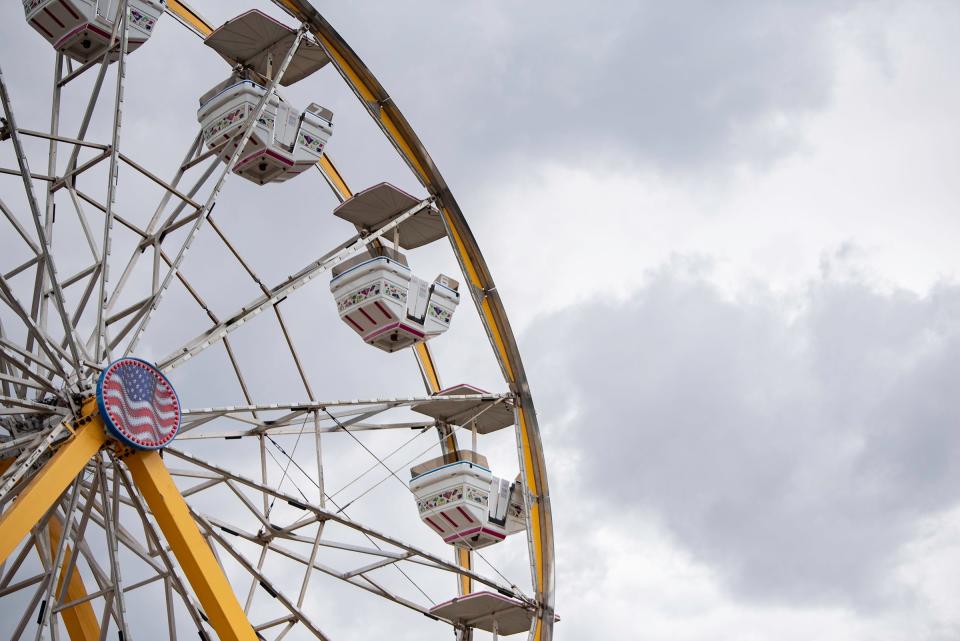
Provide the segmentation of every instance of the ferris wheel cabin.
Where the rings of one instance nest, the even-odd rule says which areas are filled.
[[[410,488],[415,496],[421,520],[448,543],[458,547],[478,549],[500,542],[509,535],[525,529],[523,501],[519,482],[513,482],[493,475],[484,456],[469,450],[460,450],[456,453],[461,460],[449,463],[441,456],[411,468]]]
[[[27,22],[50,42],[56,50],[81,63],[86,63],[103,56],[109,45],[119,11],[123,4],[122,0],[24,0],[24,9]],[[164,11],[165,0],[129,0],[127,22],[128,53],[137,49],[151,36],[155,26]],[[116,59],[116,54],[112,54],[110,59]]]
[[[412,468],[409,486],[415,497],[420,519],[447,543],[463,548],[478,549],[502,541],[509,535],[525,529],[525,514],[522,487],[519,477],[512,482],[493,475],[486,458],[472,450],[460,450],[453,456],[434,458]],[[462,384],[438,392],[430,400],[413,406],[413,411],[426,415],[442,423],[470,429],[476,434],[490,434],[515,424],[513,406],[506,401],[491,396],[483,397],[488,393],[473,386]]]
[[[232,75],[202,96],[198,116],[205,144],[227,163],[239,145],[245,125],[256,113],[257,106],[267,91],[267,86],[295,41],[297,32],[254,9],[228,21],[204,41],[234,67]],[[317,163],[332,134],[332,112],[312,102],[304,111],[294,107],[276,91],[269,97],[264,111],[255,124],[252,135],[245,145],[233,172],[260,185],[288,180]],[[279,82],[283,86],[289,86],[322,68],[330,61],[319,45],[304,37]]]
[[[431,284],[413,275],[406,258],[399,250],[382,243],[370,246],[370,252],[356,256],[334,267],[330,286],[341,319],[367,343],[389,353],[426,341],[448,330],[460,298],[457,281],[440,273]],[[389,183],[381,183],[357,194],[343,203],[334,211],[335,215],[354,224],[360,230],[373,233],[422,204],[417,199]],[[399,223],[386,235],[397,248],[413,249],[442,238],[445,232],[439,213],[431,207],[425,206],[412,216]]]

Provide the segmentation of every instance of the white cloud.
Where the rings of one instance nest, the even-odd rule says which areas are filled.
[[[952,240],[960,234],[960,219],[956,215],[955,177],[960,171],[960,91],[954,81],[958,72],[953,38],[960,16],[953,5],[867,6],[833,24],[831,31],[837,79],[830,107],[812,114],[780,114],[774,119],[800,140],[798,151],[765,163],[748,161],[686,174],[664,173],[623,156],[572,156],[569,162],[541,162],[519,153],[480,191],[470,190],[467,206],[490,260],[512,312],[522,326],[534,315],[593,297],[622,299],[641,283],[643,272],[675,253],[702,255],[711,266],[711,278],[731,291],[752,280],[780,289],[795,287],[820,270],[822,255],[857,250],[859,263],[880,283],[923,291],[942,278],[954,278],[960,267]]]

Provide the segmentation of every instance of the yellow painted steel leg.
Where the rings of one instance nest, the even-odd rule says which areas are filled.
[[[14,503],[0,518],[0,563],[5,562],[8,556],[54,504],[91,458],[106,441],[103,425],[99,418],[95,419],[78,429],[72,439],[66,442],[35,476],[19,495]]]
[[[210,35],[213,30],[212,26],[190,7],[186,3],[179,0],[168,0],[167,6],[168,10],[175,14],[189,25],[195,29],[205,37]]]
[[[88,601],[64,610],[60,613],[69,634],[71,641],[97,641],[100,637],[100,627],[91,602]],[[78,570],[75,567],[66,590],[66,601],[70,602],[85,598],[88,593]],[[51,541],[51,549],[55,550],[58,546],[62,535],[62,526],[58,518],[54,517],[48,521],[48,530]],[[65,549],[63,562],[56,589],[58,595],[61,590],[72,548],[68,545]]]
[[[430,351],[426,343],[419,343],[414,346],[414,349],[424,375],[430,393],[434,394],[440,391],[440,380]]]
[[[140,451],[126,458],[125,463],[191,585],[220,641],[256,641],[256,635],[212,551],[196,525],[184,500],[158,452],[154,451]]]
[[[99,639],[99,626],[91,602],[86,602],[65,610],[61,614],[70,637],[72,641],[95,641]],[[82,578],[75,569],[67,588],[66,595],[66,601],[74,601],[84,598],[88,594]],[[48,522],[48,531],[51,541],[51,550],[56,548],[62,535],[62,526],[58,518],[54,517]],[[71,553],[71,547],[67,546],[59,580],[57,586],[57,594],[61,589],[64,576]],[[11,466],[15,458],[0,460],[0,475]]]
[[[334,187],[343,201],[350,198],[354,195],[342,176],[329,157],[324,153],[318,162],[318,166],[321,171],[327,178]]]

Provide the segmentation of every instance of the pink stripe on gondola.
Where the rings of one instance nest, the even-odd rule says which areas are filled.
[[[80,19],[80,16],[75,12],[73,8],[69,2],[62,2],[61,5],[71,14],[74,19]]]
[[[32,21],[33,25],[47,35],[48,38],[53,38],[53,35],[45,28],[35,19],[33,20]]]
[[[363,331],[362,327],[356,322],[348,315],[345,315],[344,318],[345,319],[354,327],[359,331]]]
[[[63,28],[66,26],[48,9],[50,8],[44,8],[44,13],[46,14],[57,23],[59,27]]]
[[[384,315],[388,320],[392,320],[393,318],[392,314],[378,301],[374,301],[376,306]]]
[[[360,308],[359,310],[372,324],[376,325],[376,322],[364,309]]]

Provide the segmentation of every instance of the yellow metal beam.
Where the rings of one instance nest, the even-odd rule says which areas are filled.
[[[62,618],[69,634],[71,641],[97,641],[100,637],[100,627],[91,602],[87,601],[59,612]],[[87,590],[78,570],[75,568],[66,589],[66,602],[72,602],[82,599],[88,595]],[[55,516],[48,521],[48,528],[51,544],[51,549],[57,549],[62,535],[62,525],[59,519]],[[60,594],[71,554],[71,547],[67,545],[65,551],[56,589]]]
[[[354,195],[340,173],[328,156],[324,153],[321,157],[320,161],[317,163],[318,167],[327,178],[333,186],[335,190],[339,193],[341,200],[347,200]]]
[[[99,624],[90,602],[85,602],[62,611],[61,615],[72,641],[97,641],[99,637]],[[87,590],[79,573],[75,570],[67,587],[66,596],[68,602],[79,600],[87,596]],[[51,549],[57,548],[62,534],[62,526],[58,518],[55,516],[48,521],[48,531],[51,543]],[[57,593],[60,593],[64,576],[71,553],[71,549],[69,545],[65,549],[64,559],[57,585]],[[0,460],[0,474],[6,471],[14,462],[14,458]]]
[[[426,343],[417,343],[414,348],[423,373],[430,393],[437,393],[441,390],[439,375],[432,357],[432,355]]]
[[[167,10],[171,12],[204,37],[210,35],[214,28],[202,17],[185,3],[179,0],[168,0],[167,5]]]
[[[220,641],[257,641],[256,635],[211,549],[203,537],[190,513],[186,503],[157,451],[139,451],[123,459],[193,589]]]
[[[56,453],[33,478],[19,495],[14,503],[0,518],[0,564],[6,561],[8,556],[54,504],[91,458],[106,441],[103,424],[98,416],[77,430],[72,438],[60,447]]]

